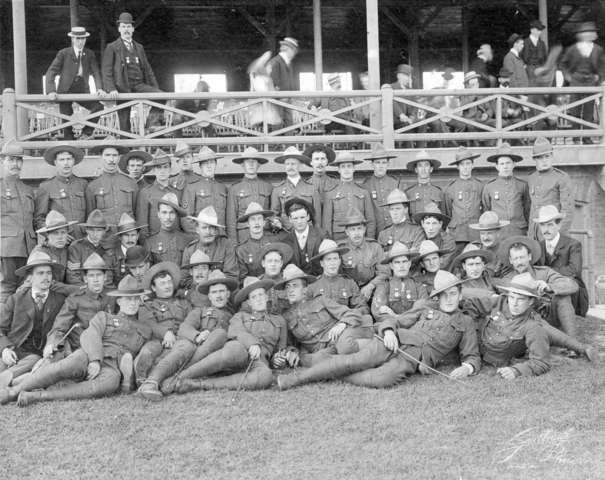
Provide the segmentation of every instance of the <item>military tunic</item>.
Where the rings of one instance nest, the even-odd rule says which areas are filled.
[[[384,230],[380,231],[378,235],[378,243],[381,245],[385,252],[389,251],[395,242],[400,242],[407,246],[410,250],[418,250],[421,242],[426,239],[424,231],[419,225],[412,224],[407,220],[398,224],[392,224]]]
[[[315,190],[312,184],[301,178],[295,186],[287,177],[286,179],[275,186],[272,191],[271,198],[271,208],[280,220],[285,229],[289,230],[291,226],[285,207],[285,202],[289,199],[295,197],[301,198],[312,205],[315,211],[314,223],[317,227],[321,226],[322,210],[321,200],[319,195]]]
[[[211,244],[203,244],[198,240],[194,240],[188,244],[183,253],[181,265],[186,265],[190,263],[191,256],[196,250],[200,250],[208,255],[211,261],[216,262],[222,262],[218,268],[227,276],[239,281],[239,269],[234,245],[229,239],[219,236]],[[188,276],[189,272],[183,272]]]
[[[573,217],[573,208],[572,183],[568,174],[556,168],[552,168],[546,171],[534,171],[528,178],[528,182],[531,205],[529,216],[529,221],[528,236],[535,239],[542,238],[538,234],[539,230],[539,226],[533,222],[533,219],[538,217],[538,213],[540,208],[547,205],[554,205],[565,217],[561,222],[561,233],[566,233],[569,229],[571,225]]]
[[[477,223],[482,212],[481,201],[481,195],[483,187],[483,183],[473,177],[469,179],[464,179],[458,178],[450,182],[444,191],[444,198],[445,214],[449,216],[451,220],[448,226],[448,231],[453,235],[456,242],[467,242],[477,241],[479,238],[478,232],[467,227],[471,223]]]
[[[277,241],[274,235],[269,234],[265,234],[259,239],[254,239],[250,237],[236,247],[236,252],[239,269],[240,282],[247,276],[252,276],[259,277],[264,274],[264,269],[261,264],[260,252],[263,247],[268,244]]]
[[[440,269],[449,270],[450,265],[456,255],[456,244],[454,239],[452,235],[447,232],[442,231],[434,237],[429,239],[437,245],[439,249],[450,253],[444,253],[440,255]]]
[[[349,240],[339,243],[339,246],[347,246],[350,250],[342,254],[342,267],[344,275],[352,279],[361,287],[371,282],[375,279],[380,262],[384,259],[384,251],[376,241],[371,239],[366,239],[358,246],[354,246]]]
[[[203,209],[209,206],[213,206],[217,213],[218,224],[226,226],[227,193],[227,187],[213,178],[202,177],[199,181],[186,185],[183,191],[182,200],[182,206],[190,216],[196,216]],[[183,221],[183,230],[190,233],[196,233],[197,222],[185,219]]]
[[[326,194],[325,198],[322,224],[328,235],[330,237],[337,241],[341,240],[346,238],[345,228],[341,223],[346,217],[349,210],[354,207],[358,209],[364,216],[367,222],[366,227],[366,235],[370,238],[375,238],[376,232],[376,223],[374,215],[374,208],[368,192],[360,187],[354,181],[342,182]]]
[[[139,225],[148,225],[140,230],[142,239],[156,234],[160,231],[161,225],[158,216],[158,202],[162,197],[168,193],[174,193],[181,202],[181,191],[169,185],[163,186],[156,181],[154,183],[142,188],[138,193],[136,209],[136,220]],[[177,215],[176,225],[179,226],[179,220]]]
[[[287,346],[287,337],[288,329],[284,318],[280,315],[273,315],[266,312],[257,312],[251,313],[244,311],[240,311],[233,316],[230,322],[228,333],[228,337],[239,342],[247,349],[254,345],[260,346],[261,350],[261,356],[267,363],[273,354]]]
[[[145,247],[151,254],[153,264],[165,261],[170,261],[180,266],[181,264],[184,251],[191,242],[191,235],[186,234],[179,229],[175,227],[170,230],[161,229],[154,235],[145,240]]]
[[[172,187],[182,191],[187,185],[195,183],[201,180],[202,176],[196,173],[192,170],[182,170],[178,174],[171,176],[169,182]]]
[[[510,221],[510,225],[503,228],[502,232],[511,235],[524,235],[527,230],[530,206],[529,188],[527,182],[516,177],[498,177],[484,185],[482,196],[482,202],[484,211],[494,211],[498,216],[500,220],[506,220]]]
[[[45,218],[50,210],[55,210],[61,213],[66,217],[67,221],[75,221],[82,223],[86,221],[86,200],[85,193],[88,182],[84,179],[71,174],[68,178],[58,175],[41,183],[37,190],[35,200],[35,223],[37,229],[44,227],[45,223]]]
[[[118,225],[121,214],[126,213],[136,219],[135,212],[137,203],[138,187],[136,182],[131,178],[121,172],[111,173],[104,172],[97,178],[89,183],[86,189],[86,194],[87,212],[91,212],[96,209],[100,209],[109,225]]]
[[[388,210],[388,206],[382,206],[386,201],[387,197],[391,192],[399,187],[399,181],[391,176],[387,175],[379,178],[373,175],[364,180],[360,186],[370,194],[374,208],[374,213],[376,221],[376,230],[378,235],[386,228],[392,226],[392,221]]]
[[[410,201],[409,208],[409,217],[412,218],[417,213],[424,211],[427,204],[432,203],[430,202],[437,204],[442,213],[444,210],[444,195],[441,188],[430,183],[417,184],[405,190],[406,195]]]
[[[191,310],[190,304],[184,299],[174,297],[168,298],[158,298],[154,297],[145,301],[141,307],[138,314],[140,321],[150,326],[153,334],[153,337],[161,341],[169,330],[176,335],[180,326]]]
[[[233,315],[227,308],[219,308],[208,306],[201,308],[197,307],[191,310],[179,328],[178,333],[178,338],[186,339],[195,344],[197,336],[203,331],[207,330],[211,332],[216,329],[222,329],[226,332],[229,327],[230,320]]]
[[[0,257],[28,257],[36,243],[36,236],[33,229],[34,203],[34,190],[19,179],[13,176],[0,179]]]
[[[391,308],[395,312],[395,316],[402,314],[411,309],[418,300],[423,300],[428,298],[428,292],[425,286],[413,278],[407,277],[402,279],[400,278],[391,277],[378,283],[373,295],[371,307],[372,316],[376,322],[381,322],[393,316],[394,315],[381,313],[379,308],[385,305]]]
[[[313,186],[315,190],[319,195],[323,203],[325,196],[325,194],[334,188],[339,184],[339,180],[327,174],[319,175],[314,173],[308,180]]]
[[[81,268],[87,258],[93,253],[97,253],[111,269],[106,272],[106,280],[105,285],[109,286],[113,284],[113,272],[114,260],[112,251],[108,249],[101,243],[97,246],[93,245],[87,238],[82,238],[71,243],[68,249],[68,267],[66,273],[66,283],[74,285],[84,284],[82,271],[77,269]]]
[[[228,188],[226,219],[227,235],[233,241],[239,243],[243,242],[248,235],[248,225],[245,223],[238,224],[237,219],[245,214],[245,212],[250,203],[255,202],[261,205],[263,209],[269,210],[272,209],[271,196],[273,188],[271,184],[258,178],[250,178],[244,177],[241,181]]]
[[[307,295],[311,298],[322,296],[349,308],[353,309],[357,309],[363,314],[369,314],[369,309],[368,304],[360,292],[359,286],[351,279],[342,275],[328,276],[323,274],[314,282],[307,286]]]

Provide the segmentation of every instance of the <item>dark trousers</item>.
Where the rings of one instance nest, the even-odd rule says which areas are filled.
[[[68,91],[63,93],[70,93],[74,94],[89,93],[89,88],[82,77],[76,77]],[[89,110],[91,114],[98,112],[104,109],[103,105],[97,101],[89,101],[85,102],[75,102]],[[73,113],[72,102],[59,102],[59,109],[61,114],[71,116]],[[69,140],[74,138],[73,132],[71,127],[66,127],[63,131],[64,139]],[[91,135],[94,129],[94,127],[88,125],[83,127],[82,133],[86,135]],[[98,123],[100,117],[95,117],[89,121],[93,123]]]
[[[21,280],[15,273],[17,269],[25,265],[27,259],[24,257],[0,257],[0,303],[5,303],[9,296],[15,292]]]
[[[131,110],[127,108],[119,109],[118,113],[120,128],[121,131],[131,132],[130,115]],[[130,93],[141,93],[162,92],[158,88],[142,83],[137,84],[132,86]],[[157,109],[152,108],[148,116],[148,120],[152,116],[152,112],[155,110],[157,113]],[[117,104],[127,103],[125,101],[118,101]],[[158,101],[158,103],[164,103],[164,101]]]

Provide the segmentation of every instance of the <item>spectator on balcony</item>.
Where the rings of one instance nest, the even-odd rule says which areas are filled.
[[[366,126],[370,126],[370,105],[365,105],[356,108],[353,112],[353,116],[356,121],[361,124]],[[369,90],[369,74],[367,70],[362,72],[358,76],[360,85],[362,90]],[[371,99],[371,97],[354,97],[351,101],[355,104],[361,103]]]
[[[496,87],[497,83],[495,76],[491,74],[491,64],[493,60],[493,51],[491,45],[487,43],[481,45],[477,51],[477,56],[470,65],[470,70],[479,74],[479,88],[485,88]]]
[[[88,182],[82,178],[73,175],[73,168],[83,160],[84,153],[81,149],[68,145],[61,145],[45,150],[44,155],[45,162],[56,167],[56,174],[53,178],[43,181],[39,186],[36,192],[35,203],[35,228],[43,228],[46,216],[52,209],[61,212],[70,221],[80,223],[86,221],[86,205],[85,192]],[[71,237],[82,238],[82,231],[76,227],[69,230]]]
[[[518,103],[507,100],[502,100],[502,125],[505,126],[515,123],[522,116],[524,111],[529,109],[527,107],[523,107]],[[503,66],[499,72],[498,80],[500,89],[507,89],[512,86],[511,81],[513,77],[513,72],[504,67]],[[519,98],[528,99],[524,95]]]
[[[270,60],[267,65],[267,69],[272,80],[275,90],[280,91],[293,91],[298,90],[298,84],[292,63],[299,51],[299,42],[294,38],[290,37],[286,37],[279,41],[280,46],[279,53]],[[282,109],[281,116],[286,126],[292,124],[292,111],[289,109]],[[286,102],[289,99],[281,99]]]
[[[421,150],[416,154],[415,159],[408,162],[406,166],[407,170],[416,173],[416,184],[406,189],[405,192],[410,201],[409,210],[409,215],[411,219],[414,214],[424,210],[426,204],[433,202],[437,204],[442,211],[444,207],[444,199],[443,192],[441,188],[431,183],[431,174],[440,167],[441,162],[431,157],[426,150]]]
[[[335,97],[323,98],[320,102],[321,108],[326,108],[332,112],[349,107],[350,103],[349,99],[341,96]],[[337,133],[354,134],[353,127],[332,121],[325,126],[326,133]],[[342,92],[342,82],[339,73],[333,73],[328,76],[328,83],[331,90],[335,92]],[[347,121],[351,121],[351,110],[334,116]]]
[[[526,65],[527,74],[530,87],[538,86],[535,72],[536,68],[541,67],[546,63],[548,52],[545,42],[540,37],[541,33],[546,27],[538,20],[532,20],[530,23],[530,34],[524,41],[524,46],[519,55]]]
[[[415,122],[415,109],[409,105],[395,101],[393,105],[394,128],[398,129]],[[396,71],[397,81],[392,83],[391,86],[394,90],[406,90],[412,87],[412,75],[413,69],[410,65],[404,64],[399,64]]]
[[[91,35],[82,27],[73,27],[67,35],[71,38],[71,47],[60,50],[46,72],[46,91],[52,101],[57,101],[57,94],[90,94],[88,79],[93,76],[98,96],[105,96],[99,67],[93,51],[85,47],[86,39]],[[97,101],[81,101],[76,103],[87,109],[92,114],[103,110],[103,105]],[[59,110],[61,114],[69,116],[73,115],[72,101],[59,102]],[[82,128],[81,140],[91,138],[95,127],[87,125]],[[71,127],[65,127],[63,131],[64,140],[72,140],[74,135]],[[90,122],[97,123],[100,117],[90,118]],[[55,87],[55,76],[60,76],[58,86]]]
[[[145,174],[149,171],[149,168],[143,165],[153,160],[152,155],[143,150],[137,150],[135,149],[121,156],[118,165],[120,171],[134,180],[137,184],[139,188],[139,192],[143,188],[152,183],[149,178],[145,178]]]
[[[271,67],[269,64],[272,52],[268,51],[252,62],[248,68],[248,72],[250,77],[250,91],[255,92],[267,92],[276,90],[271,74]],[[249,107],[250,117],[250,123],[252,127],[263,126],[264,122],[271,128],[281,125],[282,121],[280,114],[279,108],[273,104],[268,102],[255,104]]]
[[[138,93],[161,92],[150,64],[146,56],[143,45],[133,40],[134,22],[131,13],[124,12],[120,14],[117,21],[120,38],[108,44],[103,55],[102,66],[103,85],[113,99],[117,98],[118,93]],[[118,110],[120,129],[126,132],[130,132],[130,107]]]
[[[464,109],[460,115],[469,120],[474,122],[491,126],[495,126],[494,111],[494,106],[493,102],[488,101]],[[464,77],[464,88],[474,90],[480,88],[480,83],[481,75],[474,71],[468,71]],[[450,131],[460,132],[465,131],[481,131],[480,127],[465,123],[456,119],[452,119],[448,124]],[[459,103],[463,106],[474,103],[481,100],[483,96],[474,95],[463,95],[459,97]],[[473,142],[473,144],[479,144],[478,140]]]
[[[519,34],[514,33],[509,36],[508,43],[510,49],[503,59],[503,68],[511,73],[509,84],[510,88],[527,88],[529,85],[529,81],[526,69],[526,65],[521,57],[521,53],[524,48],[524,40]]]

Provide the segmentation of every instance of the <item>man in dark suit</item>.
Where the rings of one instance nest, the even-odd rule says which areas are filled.
[[[82,27],[73,27],[68,34],[71,39],[72,46],[59,51],[46,72],[46,91],[52,101],[56,101],[57,95],[69,93],[73,94],[90,93],[88,80],[92,74],[97,90],[97,95],[104,97],[105,93],[102,88],[102,81],[98,65],[93,51],[85,47],[86,39],[90,34]],[[103,105],[97,101],[76,102],[92,114],[103,110]],[[72,102],[59,102],[59,109],[61,114],[69,116],[73,114]],[[95,127],[87,125],[83,127],[80,139],[88,139],[92,134]],[[68,127],[63,130],[65,139],[70,140],[74,138],[72,129]],[[89,120],[93,123],[98,123],[100,116]],[[59,78],[58,87],[55,88],[55,78],[58,74]]]
[[[298,53],[299,49],[299,45],[297,40],[291,37],[286,37],[278,43],[280,43],[280,52],[272,58],[268,63],[267,68],[272,79],[275,90],[282,91],[291,91],[298,90],[298,82],[292,64],[293,60]],[[285,126],[292,124],[292,111],[289,109],[282,109],[281,115]],[[283,101],[288,101],[288,99],[280,99]]]
[[[51,329],[55,318],[64,303],[65,296],[49,289],[53,279],[59,275],[63,267],[53,262],[47,254],[41,251],[35,250],[29,257],[26,265],[18,269],[15,273],[21,277],[28,277],[29,287],[24,288],[10,296],[5,304],[0,304],[0,390],[8,387],[14,379],[30,371],[42,357],[43,349],[47,336]]]
[[[587,289],[582,279],[582,269],[583,265],[582,248],[580,242],[566,235],[560,234],[562,220],[565,216],[553,205],[547,205],[540,208],[537,218],[533,219],[538,225],[543,238],[540,242],[542,250],[542,258],[540,263],[551,268],[562,275],[573,278],[578,283],[579,289],[577,293],[573,294],[571,299],[577,315],[585,316],[589,306],[589,301]]]
[[[108,44],[103,55],[102,68],[103,85],[113,99],[117,98],[118,93],[124,93],[161,92],[150,64],[146,56],[143,45],[133,40],[134,27],[132,15],[125,12],[119,15],[117,22],[120,38]],[[130,132],[130,109],[126,108],[118,111],[121,130]]]
[[[533,20],[530,24],[530,34],[524,41],[524,47],[520,54],[521,58],[526,65],[529,82],[529,86],[533,87],[537,86],[536,81],[535,69],[543,66],[546,62],[548,55],[548,51],[545,43],[540,37],[541,32],[546,28],[539,20]]]

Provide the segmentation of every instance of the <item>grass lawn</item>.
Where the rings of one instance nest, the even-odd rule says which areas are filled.
[[[304,479],[358,479],[391,478],[404,479],[605,479],[605,365],[558,358],[558,364],[545,376],[504,381],[488,370],[467,381],[468,388],[438,376],[416,377],[394,389],[378,391],[338,383],[311,385],[288,391],[242,392],[235,404],[231,405],[232,392],[202,392],[168,398],[154,405],[136,397],[122,396],[101,400],[39,404],[22,409],[13,405],[0,407],[0,479],[25,478],[105,478]]]

